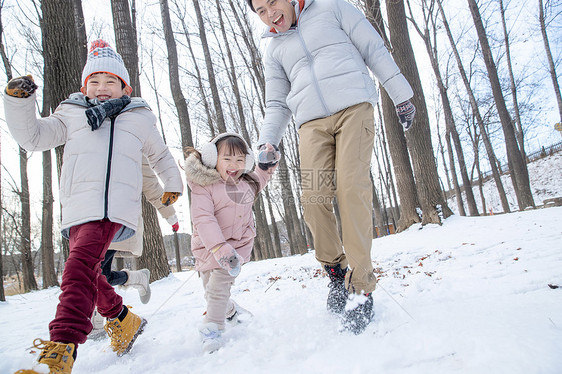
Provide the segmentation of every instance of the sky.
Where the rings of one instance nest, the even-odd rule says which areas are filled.
[[[373,240],[371,253],[379,284],[373,294],[375,318],[362,335],[356,335],[341,330],[340,320],[326,311],[327,279],[312,253],[244,264],[230,296],[250,313],[241,324],[227,327],[223,335],[224,347],[212,354],[203,353],[197,330],[205,310],[201,281],[195,271],[184,271],[152,283],[152,298],[148,304],[141,304],[136,290],[117,290],[134,312],[146,318],[149,324],[128,355],[118,358],[109,348],[109,339],[89,340],[80,347],[73,373],[124,374],[197,373],[261,374],[265,373],[350,374],[379,373],[391,374],[430,373],[558,374],[562,371],[562,250],[561,207],[479,217],[451,216],[441,225],[414,225],[402,233]],[[33,366],[36,356],[27,352],[35,338],[48,339],[48,323],[53,318],[60,291],[57,287],[10,297],[0,304],[0,373],[9,373]],[[548,197],[562,196],[562,154],[537,162],[536,174],[550,174]]]

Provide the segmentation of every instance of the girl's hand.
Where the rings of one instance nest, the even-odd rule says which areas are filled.
[[[225,244],[218,246],[211,251],[218,264],[232,276],[235,277],[239,274],[241,270],[241,266],[243,259],[230,244],[225,243]]]

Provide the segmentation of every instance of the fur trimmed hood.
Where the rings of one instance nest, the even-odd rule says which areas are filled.
[[[201,186],[206,186],[214,184],[220,181],[221,179],[219,172],[214,168],[210,168],[204,165],[201,160],[201,154],[197,151],[189,153],[189,154],[184,163],[186,179],[191,183],[197,184]]]

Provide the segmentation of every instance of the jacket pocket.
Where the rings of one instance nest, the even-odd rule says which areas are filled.
[[[66,198],[71,195],[72,183],[73,178],[77,160],[77,156],[72,156],[63,161],[63,167],[61,171],[61,175],[60,180],[61,181],[60,188],[60,192],[61,198]]]

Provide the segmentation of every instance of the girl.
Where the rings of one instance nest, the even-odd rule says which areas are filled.
[[[191,217],[193,225],[193,234],[191,240],[191,248],[196,261],[195,267],[202,278],[207,308],[203,323],[199,328],[204,351],[212,352],[222,347],[221,334],[225,327],[225,320],[233,318],[237,312],[236,305],[230,298],[230,290],[242,264],[249,261],[256,233],[252,210],[254,200],[258,192],[264,188],[276,168],[280,155],[270,144],[261,152],[270,155],[266,159],[275,161],[263,164],[253,172],[254,157],[244,139],[236,133],[223,133],[202,147],[200,152],[192,148],[186,150],[188,154],[185,164],[187,182],[191,190]]]

